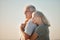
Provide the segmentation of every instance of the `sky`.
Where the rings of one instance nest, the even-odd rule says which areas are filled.
[[[25,6],[28,5],[34,5],[36,8],[38,10],[42,12],[43,12],[43,13],[47,18],[49,21],[51,26],[49,28],[50,33],[49,31],[50,35],[49,33],[50,37],[50,40],[60,40],[60,0],[0,0],[0,40],[18,40],[20,37],[19,27],[21,23],[23,23],[25,19],[24,10]]]

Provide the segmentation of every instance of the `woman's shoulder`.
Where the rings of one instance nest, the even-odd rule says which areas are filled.
[[[39,30],[43,30],[48,28],[48,26],[43,24],[44,25],[40,25],[35,29]]]

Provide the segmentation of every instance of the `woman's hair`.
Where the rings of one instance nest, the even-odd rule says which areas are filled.
[[[33,12],[37,9],[32,5],[28,5],[27,7],[26,5],[26,9],[30,9],[31,12]]]
[[[32,13],[36,16],[42,17],[41,18],[41,19],[44,25],[45,24],[49,26],[50,26],[50,25],[47,19],[43,14],[43,13],[39,11],[36,11]]]

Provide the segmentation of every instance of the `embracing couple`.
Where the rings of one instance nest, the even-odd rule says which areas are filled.
[[[42,12],[36,10],[36,8],[32,5],[28,5],[25,10],[25,14],[26,18],[25,22],[20,25],[20,36],[21,34],[20,40],[49,40],[49,28],[48,28],[50,25],[48,21]]]

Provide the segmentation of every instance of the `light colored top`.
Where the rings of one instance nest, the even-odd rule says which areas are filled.
[[[31,36],[37,26],[37,25],[32,22],[32,19],[30,19],[27,23],[25,29],[25,31],[24,32],[29,35]]]

